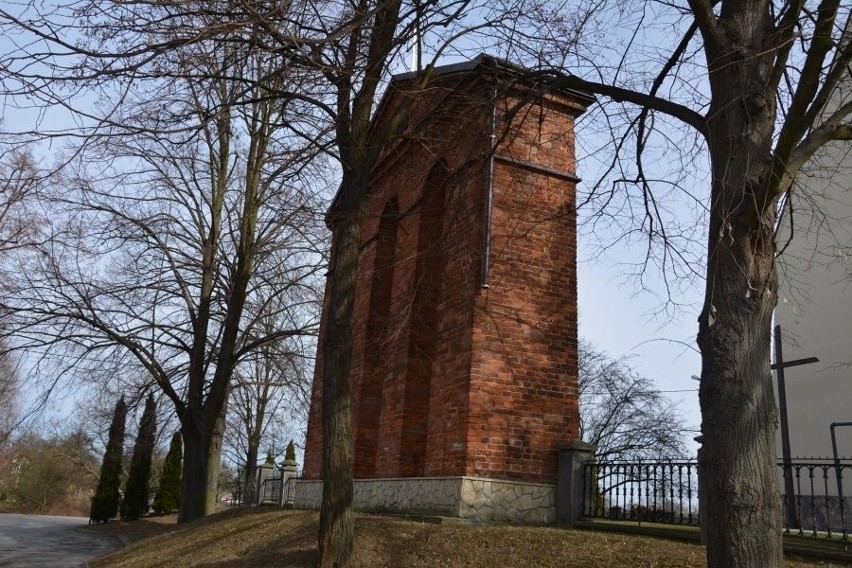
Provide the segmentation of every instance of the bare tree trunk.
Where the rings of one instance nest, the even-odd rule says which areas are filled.
[[[342,215],[334,220],[333,264],[329,276],[331,284],[327,332],[323,340],[323,487],[319,540],[319,566],[325,568],[343,568],[351,565],[354,547],[353,478],[353,445],[350,374],[352,345],[352,321],[360,241],[359,198],[360,188],[346,182],[345,177],[340,194],[346,202],[340,204]]]
[[[709,568],[766,568],[780,566],[782,552],[778,484],[775,456],[776,411],[769,367],[769,335],[771,314],[776,295],[768,289],[750,301],[721,293],[713,306],[718,316],[712,326],[702,321],[699,337],[703,358],[700,398],[703,418],[702,427],[704,438],[701,469],[708,498],[703,501],[708,539],[707,554]],[[720,270],[710,269],[707,280],[714,280],[717,295],[725,285],[718,280]],[[763,262],[772,274],[770,285],[774,287],[774,271],[770,254]],[[720,302],[721,297],[738,298],[733,302]]]
[[[243,423],[246,428],[246,454],[245,465],[241,480],[242,490],[242,506],[251,506],[255,504],[258,496],[257,477],[258,473],[257,466],[260,442],[265,424],[265,405],[268,399],[263,396],[258,396],[255,400],[258,406],[254,419],[244,418]],[[266,378],[271,381],[271,376]]]
[[[212,514],[215,510],[222,445],[227,407],[226,403],[211,428],[203,418],[207,413],[201,410],[194,412],[189,411],[181,418],[184,444],[184,460],[180,491],[178,515],[178,523],[188,522]]]
[[[730,57],[713,90],[731,93],[714,99],[719,111],[710,110],[709,137],[713,179],[705,304],[699,320],[698,343],[702,353],[702,377],[700,393],[702,416],[704,488],[712,498],[705,500],[708,541],[707,555],[709,568],[770,568],[782,565],[780,510],[775,444],[777,416],[770,371],[770,339],[771,315],[777,299],[774,230],[776,198],[761,198],[770,179],[772,135],[775,111],[772,93],[765,93],[767,81],[761,78],[757,54],[749,62]]]
[[[704,38],[713,100],[707,116],[707,139],[711,162],[712,181],[705,302],[699,320],[698,344],[702,354],[702,377],[699,395],[702,414],[703,453],[703,486],[711,498],[705,500],[708,543],[708,568],[775,568],[782,564],[781,515],[775,445],[777,414],[770,370],[770,343],[771,315],[777,299],[774,228],[778,195],[773,192],[772,153],[776,111],[776,93],[772,86],[773,52],[767,48],[774,24],[764,4],[756,3],[726,7],[724,33],[715,30]]]
[[[208,446],[207,470],[205,490],[205,501],[204,515],[214,514],[218,495],[218,486],[223,442],[226,425],[226,418],[228,406],[228,397],[226,396],[222,409],[215,423]]]
[[[212,426],[204,418],[215,406],[210,406],[194,412],[187,410],[186,415],[181,418],[181,430],[184,442],[184,456],[178,512],[178,524],[198,519],[215,512],[223,437],[226,424],[227,402],[225,402]]]
[[[184,442],[184,460],[180,491],[178,514],[178,524],[201,518],[205,515],[205,494],[208,464],[208,452],[199,423],[191,419],[183,421],[182,432]]]
[[[249,445],[247,453],[247,459],[243,475],[242,506],[250,506],[254,505],[256,500],[257,462],[258,450],[257,446]]]

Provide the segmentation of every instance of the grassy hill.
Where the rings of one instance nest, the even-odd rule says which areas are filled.
[[[540,568],[697,568],[705,566],[704,549],[699,544],[609,532],[543,527],[422,523],[390,516],[358,515],[356,526],[356,565],[369,568],[438,567],[490,568],[499,567]],[[318,518],[317,512],[261,508],[226,511],[199,521],[178,527],[172,518],[152,518],[128,523],[116,522],[87,529],[119,534],[134,542],[123,550],[89,563],[95,568],[125,568],[202,566],[207,567],[311,567],[315,561]],[[839,565],[826,563],[788,560],[786,566],[798,568]]]

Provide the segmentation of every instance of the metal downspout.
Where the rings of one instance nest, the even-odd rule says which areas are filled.
[[[496,83],[492,91],[491,107],[491,113],[489,129],[489,152],[487,172],[486,191],[484,213],[484,220],[481,264],[482,265],[481,288],[485,289],[489,288],[490,254],[491,243],[494,170],[496,147],[496,110],[497,88]]]

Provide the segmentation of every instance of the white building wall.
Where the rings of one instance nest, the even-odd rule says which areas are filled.
[[[818,356],[819,363],[785,369],[791,449],[793,457],[832,457],[829,425],[833,422],[852,422],[852,141],[834,141],[820,151],[801,174],[782,217],[778,242],[779,250],[784,249],[779,258],[780,294],[775,316],[782,329],[784,361]],[[841,456],[852,458],[852,427],[837,428],[838,449]],[[837,91],[832,103],[834,108],[852,98],[852,81],[847,80]],[[780,457],[780,431],[777,445]]]

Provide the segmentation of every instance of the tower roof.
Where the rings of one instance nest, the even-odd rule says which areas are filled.
[[[468,73],[489,71],[498,73],[504,76],[513,76],[528,83],[534,83],[539,82],[543,92],[552,92],[556,91],[564,95],[568,95],[587,106],[595,101],[595,97],[589,93],[573,89],[561,88],[555,89],[550,86],[554,79],[567,77],[567,75],[558,70],[535,71],[504,59],[482,53],[470,60],[433,67],[429,66],[420,71],[412,71],[395,75],[391,78],[391,82],[400,82],[414,79],[427,72],[433,77],[442,76],[457,73]]]
[[[542,71],[535,71],[494,56],[483,53],[467,61],[435,66],[427,66],[422,70],[402,73],[392,76],[389,84],[377,108],[372,120],[371,129],[375,132],[401,92],[407,91],[405,83],[413,83],[419,79],[423,81],[421,87],[430,86],[454,75],[474,79],[491,76],[545,95],[556,95],[572,101],[579,114],[589,105],[595,101],[595,97],[589,93],[579,90],[555,86],[562,79],[568,77],[564,73],[552,70]],[[328,210],[325,220],[328,224],[329,216],[335,211],[341,195],[338,190]]]

